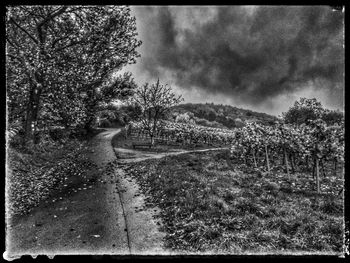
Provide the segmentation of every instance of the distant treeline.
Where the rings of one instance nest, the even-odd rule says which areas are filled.
[[[264,113],[256,112],[227,105],[209,103],[201,104],[196,104],[188,103],[186,104],[182,104],[175,106],[172,110],[173,114],[173,118],[176,118],[178,115],[185,114],[189,115],[197,124],[221,128],[232,128],[239,127],[243,123],[248,121],[252,121],[267,125],[272,125],[277,119],[277,117]]]

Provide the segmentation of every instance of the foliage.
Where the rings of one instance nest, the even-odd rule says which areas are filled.
[[[189,113],[185,112],[187,113],[179,114],[177,115],[175,119],[175,122],[184,123],[194,123],[194,122],[193,118],[191,118]]]
[[[244,128],[236,130],[236,136],[231,148],[231,153],[237,158],[241,158],[247,163],[248,158],[253,157],[255,167],[257,167],[256,156],[261,154],[266,156],[266,164],[269,171],[269,163],[268,158],[273,159],[282,159],[289,176],[288,159],[289,159],[294,173],[297,165],[303,164],[308,166],[307,160],[314,160],[314,168],[318,160],[325,161],[344,162],[344,123],[340,126],[327,126],[323,120],[319,119],[313,121],[309,120],[309,125],[302,125],[298,126],[287,124],[277,123],[273,126],[265,126],[254,123],[248,123]],[[319,191],[319,186],[317,185],[317,191]]]
[[[196,124],[200,126],[203,126],[215,128],[227,129],[228,128],[221,123],[219,123],[216,121],[211,121],[213,122],[206,120],[208,119],[204,119],[195,117],[193,119],[195,123]]]
[[[228,105],[218,105],[210,103],[202,104],[197,104],[187,103],[185,104],[181,104],[172,108],[173,113],[181,114],[186,113],[193,114],[193,118],[197,124],[212,127],[214,127],[215,123],[220,123],[215,127],[220,128],[233,128],[237,127],[235,121],[238,118],[245,122],[247,120],[255,120],[267,125],[273,124],[273,122],[277,120],[277,117],[263,113],[255,112],[250,110],[244,109],[239,108]],[[202,120],[208,120],[206,122]],[[240,124],[237,125],[240,126]]]
[[[285,123],[298,124],[296,125],[307,124],[313,120],[320,119],[324,120],[328,125],[332,125],[336,123],[340,123],[344,118],[343,114],[339,111],[333,111],[323,108],[320,102],[318,102],[315,98],[311,99],[304,98],[300,98],[300,100],[295,102],[293,107],[290,108],[287,112],[283,113],[283,116]]]
[[[7,184],[8,198],[7,202],[9,215],[27,213],[41,202],[49,197],[56,190],[63,187],[67,180],[72,177],[77,176],[89,170],[93,164],[87,159],[83,153],[85,150],[85,145],[77,140],[66,141],[65,143],[55,142],[47,138],[34,146],[31,151],[26,153],[18,151],[12,148],[8,148],[8,163]]]
[[[154,142],[154,137],[159,127],[161,119],[165,118],[166,114],[169,113],[171,107],[175,106],[182,100],[181,96],[177,96],[172,92],[171,88],[166,85],[161,85],[158,78],[158,81],[154,84],[149,85],[149,83],[144,84],[143,86],[136,90],[134,100],[141,108],[142,113],[140,117],[143,128],[149,134],[152,145]]]
[[[244,123],[240,118],[236,118],[234,121],[235,125],[236,128],[240,128],[244,127]]]
[[[142,43],[136,39],[135,18],[130,16],[130,8],[122,6],[10,6],[6,18],[6,63],[9,121],[16,119],[21,120],[28,141],[32,139],[34,131],[43,129],[47,126],[57,124],[65,126],[90,125],[94,116],[94,111],[101,99],[110,97],[118,92],[119,85],[108,85],[110,74],[114,71],[129,63],[134,63],[137,56],[136,48]]]
[[[95,109],[94,115],[97,121],[98,126],[104,118],[105,119],[112,123],[116,123],[117,122],[123,125],[129,121],[126,111],[132,111],[132,106],[133,107],[131,103],[127,103],[128,106],[125,106],[123,102],[122,106],[114,103],[125,101],[132,96],[137,88],[137,86],[130,72],[126,72],[122,75],[118,75],[110,79],[110,81],[100,89],[100,102]]]
[[[119,123],[121,123],[123,125],[130,123],[132,121],[134,121],[139,120],[140,116],[142,113],[141,107],[138,104],[134,103],[128,103],[125,105],[123,105],[118,108],[117,118],[118,118]]]
[[[161,138],[165,138],[174,142],[179,142],[193,144],[210,144],[229,145],[235,138],[235,131],[233,130],[224,129],[207,127],[208,126],[201,126],[189,123],[178,123],[167,121],[162,121],[155,135]],[[139,134],[147,134],[143,124],[139,122],[131,122],[131,126],[130,129]]]
[[[334,111],[325,109],[324,114],[323,112],[322,118],[327,124],[328,125],[340,124],[341,123],[344,121],[344,114],[342,112],[338,111]]]

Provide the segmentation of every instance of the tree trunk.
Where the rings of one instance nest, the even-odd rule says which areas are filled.
[[[315,157],[315,161],[316,177],[316,181],[317,193],[320,193],[320,187],[319,172],[319,161],[317,156]]]
[[[254,162],[254,167],[257,168],[256,158],[255,157],[255,153],[254,149],[252,149],[252,153]]]
[[[288,156],[290,156],[290,159],[292,170],[293,175],[295,172],[294,162],[293,157],[293,153],[292,153]]]
[[[266,161],[268,172],[269,174],[270,172],[270,168],[269,161],[268,152],[267,145],[265,145],[265,151],[266,157]]]
[[[31,87],[28,104],[27,105],[26,113],[25,130],[25,134],[23,144],[25,145],[31,142],[35,142],[32,140],[34,139],[33,132],[33,124],[37,122],[38,112],[40,99],[41,91],[41,87],[37,87],[36,85],[31,85]]]
[[[25,134],[23,142],[23,145],[25,145],[31,141],[33,140],[33,132],[32,128],[33,118],[33,111],[31,105],[30,106],[28,105],[26,112],[25,130]],[[31,104],[30,102],[29,104]]]
[[[90,117],[86,123],[85,122],[84,128],[87,133],[90,133],[92,131],[92,127],[91,125],[93,121],[93,118]]]
[[[322,159],[320,159],[320,165],[322,169],[323,177],[326,177],[326,175],[324,167],[324,160]]]
[[[335,157],[334,162],[334,176],[338,175],[337,174],[337,160]]]
[[[285,147],[283,148],[284,154],[284,158],[286,170],[288,177],[289,181],[290,179],[290,175],[288,165],[287,155]]]

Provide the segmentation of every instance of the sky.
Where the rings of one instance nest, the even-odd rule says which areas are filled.
[[[161,83],[170,85],[176,94],[181,94],[185,103],[206,103],[224,104],[280,116],[301,97],[316,98],[326,108],[344,110],[344,13],[332,10],[329,6],[208,6],[131,6],[132,14],[136,19],[138,37],[143,43],[138,49],[141,56],[135,64],[126,66],[123,71],[131,71],[138,86],[148,82],[153,83],[159,78]]]

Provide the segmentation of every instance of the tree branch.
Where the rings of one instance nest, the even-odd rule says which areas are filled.
[[[56,11],[56,10],[52,12],[42,21],[37,25],[37,30],[39,39],[41,44],[43,44],[44,40],[43,38],[43,34],[42,27],[48,22],[54,18],[65,12],[68,7],[67,6],[63,6]]]
[[[56,17],[65,12],[68,7],[69,6],[64,6],[50,13],[43,21],[38,24],[37,28],[40,28],[49,21]]]
[[[82,40],[80,41],[73,41],[65,46],[58,48],[54,50],[55,52],[60,51],[75,45],[80,44],[85,42]]]
[[[27,35],[37,44],[38,44],[38,40],[31,35],[30,35],[28,31],[27,31],[23,28],[22,28],[11,16],[10,21],[14,24],[22,31]]]

